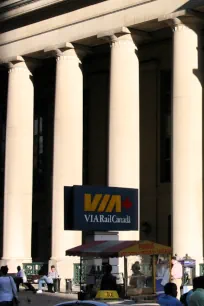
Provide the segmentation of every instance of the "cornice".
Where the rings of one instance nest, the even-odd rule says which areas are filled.
[[[62,3],[67,3],[76,2],[79,0],[7,0],[2,3],[0,3],[0,22],[3,21],[11,19],[22,15],[42,9],[54,5]],[[134,0],[135,4],[133,5],[139,5],[151,2],[158,1],[156,0]],[[96,4],[101,1],[96,0]],[[126,5],[123,6],[126,7]],[[128,4],[127,7],[129,6]]]
[[[47,7],[64,2],[74,2],[78,0],[7,0],[2,2],[4,3],[0,3],[0,21],[6,20],[34,11]]]
[[[7,0],[0,3],[0,14],[17,8],[27,5],[33,2],[38,2],[42,0]]]

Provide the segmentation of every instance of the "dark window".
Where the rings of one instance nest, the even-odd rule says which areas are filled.
[[[5,162],[5,152],[6,136],[6,123],[2,123],[1,128],[1,135],[0,140],[1,138],[1,144],[0,161],[0,176],[1,180],[0,189],[0,194],[3,195],[4,189],[4,183],[3,185],[4,180],[4,176]]]
[[[171,95],[171,71],[161,71],[160,76],[160,180],[162,183],[171,181],[171,146],[172,139],[171,124],[172,118]]]
[[[3,77],[0,73],[1,88],[0,107],[0,197],[3,198],[4,190],[4,182],[5,164],[5,159],[6,139],[6,127],[7,107],[7,103],[6,105],[7,97],[7,71],[5,76],[4,74]]]
[[[34,259],[38,258],[38,252],[39,248],[38,241],[39,241],[38,236],[38,222],[33,222],[32,225],[32,252],[31,250],[32,254],[32,258]]]
[[[172,226],[171,215],[169,215],[168,218],[168,245],[171,246],[172,235],[171,234],[172,230]]]
[[[89,90],[87,89],[85,89],[83,94],[83,98],[84,102],[83,105],[83,184],[88,184],[88,144],[89,126],[89,100],[88,102],[89,96]]]
[[[44,173],[43,168],[43,154],[44,150],[43,143],[43,118],[41,117],[37,117],[39,118],[35,118],[34,123],[34,151],[33,160],[34,180],[34,189],[40,190],[43,189],[43,181],[44,183],[43,176]]]
[[[83,183],[84,185],[88,185],[89,184],[88,177],[88,169],[89,165],[88,158],[88,149],[89,145],[88,140],[89,142],[89,100],[88,102],[89,96],[89,91],[87,87],[83,92]],[[84,230],[82,233],[82,241],[85,242],[87,234],[86,230],[85,232]]]

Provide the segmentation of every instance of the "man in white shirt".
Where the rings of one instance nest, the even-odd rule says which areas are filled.
[[[26,283],[27,282],[27,278],[23,269],[22,270],[20,266],[18,266],[17,268],[17,272],[18,271],[16,276],[22,279],[23,283]]]
[[[20,284],[24,284],[22,285],[27,289],[32,291],[35,292],[35,288],[31,285],[33,284],[28,283],[26,274],[25,273],[23,269],[22,270],[20,266],[18,266],[17,269],[17,273],[15,279],[14,279],[16,284],[17,290],[19,293],[19,288]]]
[[[176,257],[172,257],[172,266],[173,264],[171,271],[171,282],[176,284],[177,285],[177,289],[178,293],[177,292],[177,297],[180,301],[180,288],[182,284],[183,269],[181,263],[177,261]]]
[[[17,268],[17,273],[15,279],[14,278],[16,285],[18,293],[19,291],[19,287],[21,283],[22,283],[22,284],[27,282],[27,280],[26,276],[24,272],[19,265]]]

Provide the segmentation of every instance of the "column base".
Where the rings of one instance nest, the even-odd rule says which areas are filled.
[[[0,266],[4,266],[7,265],[9,269],[9,272],[7,273],[17,273],[17,266],[21,266],[22,268],[22,264],[25,263],[30,263],[32,262],[32,258],[22,258],[24,259],[18,258],[9,258],[11,259],[2,258],[0,261]]]

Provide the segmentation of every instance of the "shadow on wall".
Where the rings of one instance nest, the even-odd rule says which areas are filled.
[[[47,7],[43,9],[41,8],[33,12],[28,13],[23,15],[23,19],[21,15],[13,19],[6,20],[6,21],[1,24],[0,34],[1,33],[6,32],[14,29],[38,22],[57,16],[77,10],[86,7],[103,2],[108,1],[106,0],[67,0],[69,1],[64,1]],[[5,12],[3,12],[0,8],[0,14]]]

